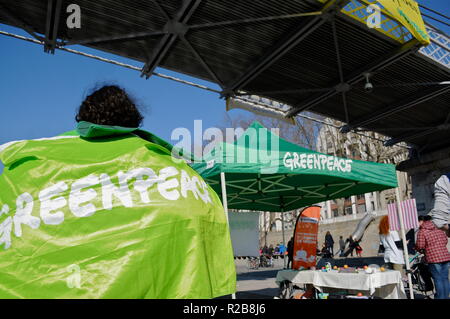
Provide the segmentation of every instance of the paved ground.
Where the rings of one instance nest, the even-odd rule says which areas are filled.
[[[236,259],[235,263],[237,272],[237,298],[271,299],[278,295],[278,287],[275,282],[276,276],[278,271],[283,269],[283,259],[274,259],[274,268],[260,268],[257,270],[249,270],[247,266],[247,260],[242,260]]]

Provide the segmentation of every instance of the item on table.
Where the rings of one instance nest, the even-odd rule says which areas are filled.
[[[354,267],[347,267],[349,266],[345,267],[344,265],[344,268],[339,269],[339,273],[356,273],[358,272],[356,268]]]
[[[346,299],[369,299],[369,297],[367,296],[363,296],[365,295],[360,296],[356,295],[358,296],[354,296],[348,295],[350,296],[346,296]]]
[[[374,273],[376,271],[374,269],[370,267],[367,267],[364,269],[365,273],[370,274]]]
[[[318,295],[319,299],[328,299],[329,295],[329,293],[319,293]]]
[[[381,271],[380,266],[376,264],[371,264],[368,266],[368,270],[369,268],[370,270],[369,269],[370,273],[377,273]]]

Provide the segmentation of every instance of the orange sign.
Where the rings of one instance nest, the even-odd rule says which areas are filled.
[[[321,206],[312,206],[304,209],[300,214],[297,219],[294,235],[293,258],[293,269],[299,270],[301,267],[308,269],[316,265],[316,254],[318,230]]]

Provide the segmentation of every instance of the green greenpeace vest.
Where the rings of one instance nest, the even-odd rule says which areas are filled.
[[[152,134],[141,130],[96,125],[81,121],[77,130],[53,138],[13,142],[0,146],[0,160],[6,165],[0,179],[0,298],[211,298],[234,293],[236,289],[236,275],[228,224],[219,198],[200,176],[183,161],[173,161],[170,145]]]

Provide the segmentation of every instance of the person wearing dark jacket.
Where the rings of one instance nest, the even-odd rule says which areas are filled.
[[[334,256],[334,240],[330,232],[328,230],[325,236],[325,241],[327,250],[328,249],[332,256]]]
[[[343,236],[340,236],[339,243],[339,249],[340,247],[339,256],[341,256],[342,257],[345,251],[345,243],[343,239]]]
[[[346,243],[350,243],[348,245],[349,249],[347,251],[344,255],[346,258],[349,254],[352,258],[353,256],[353,251],[355,250],[356,246],[352,236],[349,236],[349,238],[347,238]]]
[[[292,236],[287,245],[288,256],[288,258],[287,269],[292,268],[293,264],[293,257],[294,243],[294,239]]]

